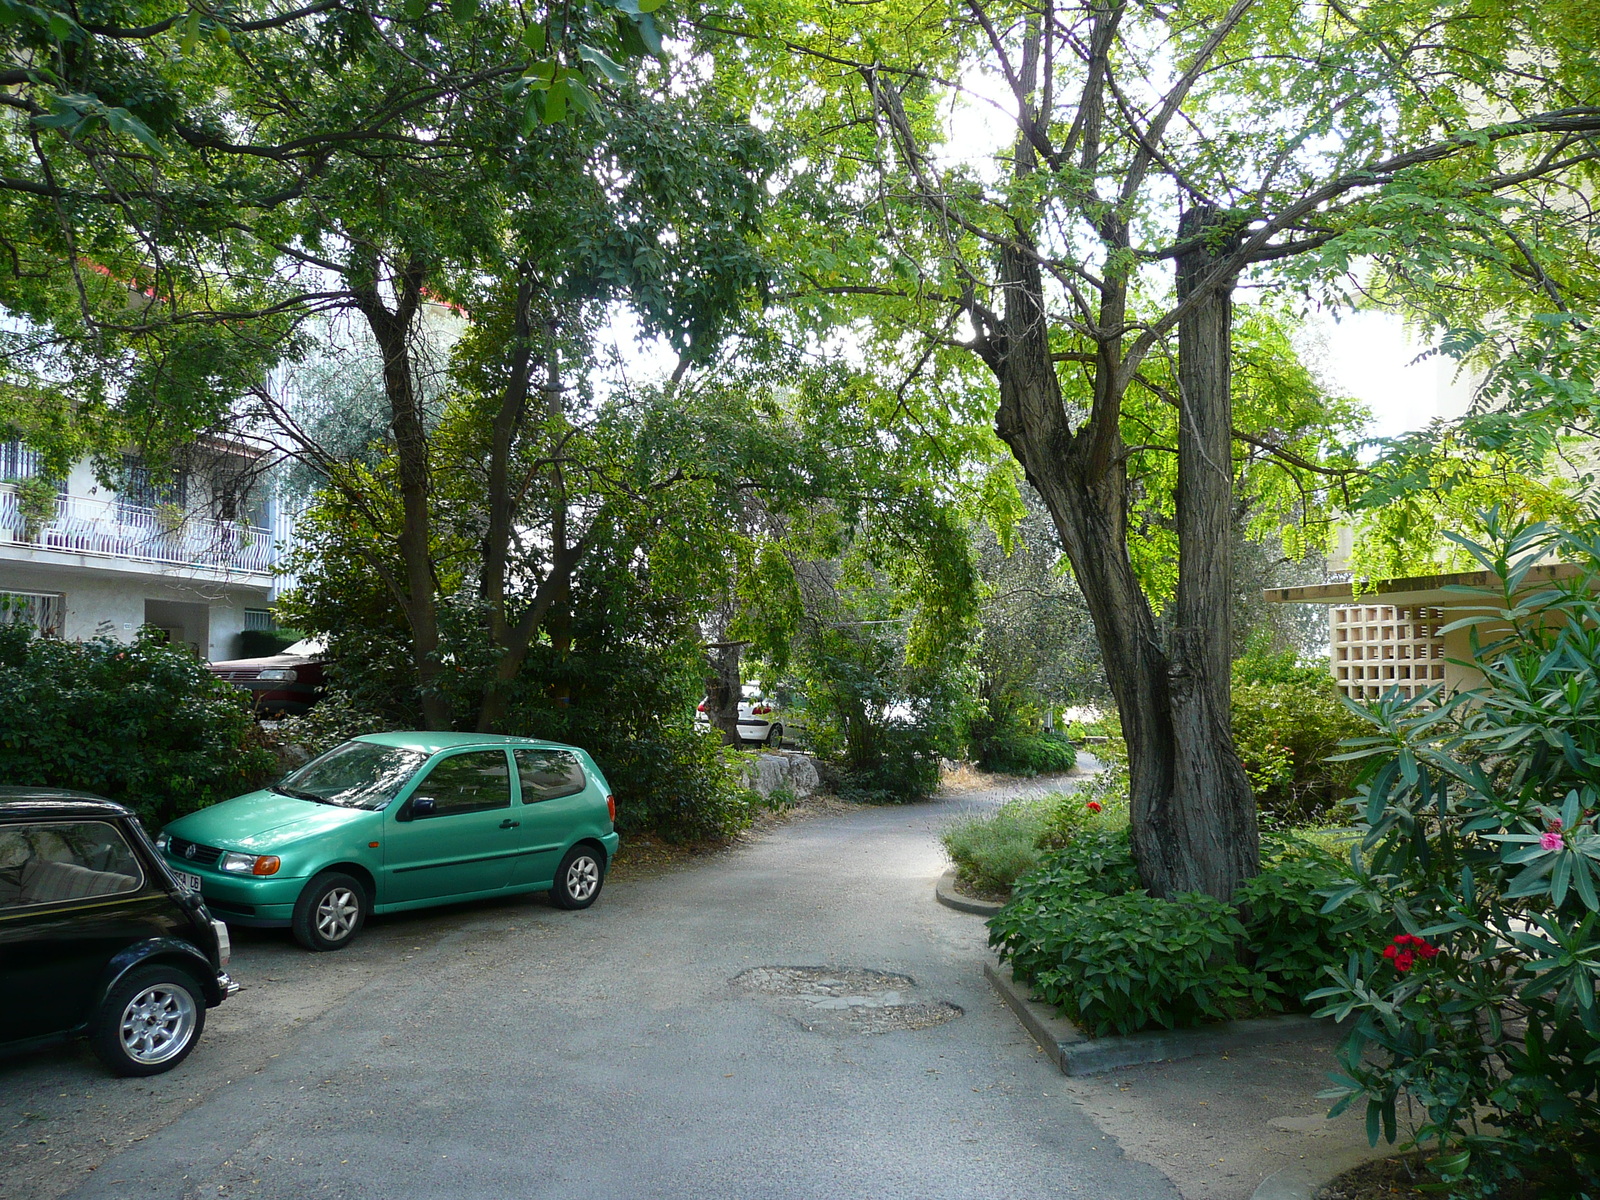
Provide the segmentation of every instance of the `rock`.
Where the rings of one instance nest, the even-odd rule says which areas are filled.
[[[806,797],[817,791],[820,786],[820,776],[815,761],[807,755],[796,754],[788,756],[789,770],[789,785],[798,797]]]
[[[797,797],[806,797],[817,791],[820,785],[820,776],[815,761],[807,755],[791,753],[761,753],[746,774],[750,787],[765,797],[782,788],[787,788]]]

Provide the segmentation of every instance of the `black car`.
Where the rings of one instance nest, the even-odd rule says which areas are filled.
[[[225,972],[230,950],[227,929],[171,875],[131,811],[118,804],[81,792],[0,787],[0,990],[7,1018],[0,1026],[0,1050],[25,1049],[60,1038],[86,1034],[95,1053],[115,1074],[149,1076],[173,1068],[188,1055],[203,1030],[207,1010],[238,989]]]

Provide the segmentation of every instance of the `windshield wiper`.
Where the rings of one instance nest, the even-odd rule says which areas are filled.
[[[286,787],[280,784],[270,784],[269,789],[289,797],[323,804],[332,803],[325,798],[316,794]]]

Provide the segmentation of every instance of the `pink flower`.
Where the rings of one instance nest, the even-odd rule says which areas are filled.
[[[1550,830],[1541,835],[1540,846],[1547,851],[1556,851],[1562,849],[1564,844],[1561,834],[1555,830]]]

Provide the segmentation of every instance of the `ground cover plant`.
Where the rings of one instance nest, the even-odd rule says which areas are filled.
[[[1580,1196],[1600,1193],[1600,827],[1600,603],[1600,537],[1564,535],[1541,525],[1503,527],[1491,516],[1487,546],[1457,538],[1477,562],[1505,582],[1469,616],[1481,686],[1454,696],[1383,700],[1370,709],[1371,732],[1351,751],[1366,767],[1355,812],[1361,837],[1350,858],[1352,881],[1330,894],[1326,908],[1344,923],[1367,922],[1374,932],[1315,995],[1324,1014],[1352,1024],[1340,1057],[1336,1112],[1364,1100],[1370,1138],[1396,1140],[1401,1122],[1410,1122],[1416,1142],[1432,1151],[1431,1167],[1454,1197],[1489,1197],[1532,1179],[1543,1196]],[[1536,587],[1528,572],[1548,555],[1581,567],[1577,578]]]
[[[1320,892],[1339,885],[1347,873],[1339,857],[1313,840],[1291,835],[1269,835],[1264,842],[1263,870],[1226,903],[1197,892],[1167,899],[1152,896],[1141,886],[1125,822],[1063,822],[1055,835],[1059,847],[1042,854],[1035,870],[1017,881],[1010,902],[990,922],[990,943],[1038,998],[1054,1005],[1093,1037],[1298,1010],[1326,967],[1344,962],[1367,935],[1364,926],[1323,914]]]
[[[1087,778],[1075,791],[1010,801],[991,814],[969,816],[956,821],[941,836],[941,842],[957,871],[958,884],[976,893],[1004,896],[1019,878],[1033,870],[1047,851],[1060,848],[1078,832],[1088,827],[1118,828],[1127,826],[1126,775],[1112,768]]]

